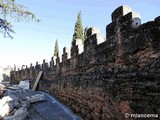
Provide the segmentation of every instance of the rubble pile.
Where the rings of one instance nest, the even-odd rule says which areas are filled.
[[[4,93],[0,95],[3,96],[0,100],[0,119],[5,120],[25,120],[23,119],[27,118],[28,114],[28,109],[30,108],[30,104],[38,102],[44,101],[46,100],[44,94],[38,94],[31,96],[24,96],[20,93],[23,92],[25,92],[25,90],[9,90],[9,89]]]

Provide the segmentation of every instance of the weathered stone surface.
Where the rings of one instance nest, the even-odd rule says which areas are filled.
[[[26,99],[31,103],[40,102],[41,101],[45,101],[46,100],[44,96],[44,94],[37,94],[33,96],[27,96]]]
[[[19,108],[14,114],[15,115],[3,117],[3,120],[23,120],[27,117],[28,113],[27,108],[23,107]]]
[[[155,23],[158,25],[160,25],[160,16],[159,16],[155,18]]]
[[[132,11],[132,10],[129,6],[123,5],[117,8],[117,9],[113,11],[112,16],[112,21],[114,21],[123,16]]]
[[[99,31],[95,28],[91,28],[87,31],[88,36],[84,43],[84,51],[79,52],[81,46],[79,41],[73,42],[72,47],[70,52],[64,51],[61,63],[58,57],[56,64],[53,64],[53,59],[51,66],[42,67],[37,63],[34,68],[24,69],[17,71],[12,71],[11,74],[13,81],[21,80],[24,76],[31,80],[35,78],[40,70],[44,70],[43,80],[40,81],[39,89],[50,93],[55,96],[61,101],[72,108],[76,112],[87,119],[107,120],[114,119],[122,120],[126,119],[124,113],[160,113],[160,104],[158,100],[160,99],[160,80],[159,82],[160,74],[160,40],[159,17],[158,17],[153,21],[148,22],[141,25],[140,16],[127,7],[121,6],[112,13],[112,21],[106,28],[106,41],[102,42]],[[66,57],[68,53],[71,53],[71,58]]]

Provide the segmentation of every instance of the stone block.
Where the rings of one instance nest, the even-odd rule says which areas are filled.
[[[81,110],[82,115],[85,116],[86,116],[86,111],[83,107]]]
[[[92,119],[95,120],[99,120],[99,119],[95,114],[93,111],[91,114]]]
[[[72,46],[82,45],[83,43],[81,39],[76,39],[76,40],[72,42]]]
[[[88,107],[92,110],[94,106],[93,107],[93,103],[88,100],[87,103],[88,101]]]
[[[92,27],[88,29],[87,32],[87,38],[93,35],[93,34],[100,33],[100,32],[99,28],[96,27]]]
[[[99,113],[102,111],[102,107],[100,106],[98,106],[97,102],[94,102],[93,104],[94,112]]]
[[[81,107],[76,107],[76,112],[79,113],[81,109],[79,108]]]
[[[27,118],[28,114],[27,108],[22,107],[18,109],[14,114],[14,115],[10,116],[6,116],[2,119],[5,120],[23,120]]]
[[[107,107],[102,107],[102,112],[105,113],[109,113],[108,110],[109,112],[109,108]]]
[[[71,52],[71,56],[75,56],[80,54],[84,51],[83,48],[83,41],[80,39],[76,39],[76,40],[72,42]]]
[[[107,114],[102,114],[102,120],[112,120],[114,118],[112,118]]]
[[[115,30],[116,22],[111,22],[111,23],[107,25],[106,30],[106,35],[108,39],[110,36],[114,36],[115,34]]]
[[[156,20],[154,20],[157,25],[160,25],[160,16],[159,16],[154,19]]]
[[[55,58],[51,57],[50,66],[53,71],[54,62],[54,59]]]
[[[63,54],[67,54],[67,57],[65,58],[69,59],[71,57],[70,53],[71,55],[71,48],[69,47],[64,47],[63,50]]]
[[[132,11],[132,10],[129,6],[123,5],[119,7],[113,11],[111,17],[112,15],[112,21],[116,21],[116,20],[125,15]]]
[[[27,100],[31,103],[33,103],[41,101],[45,101],[46,100],[44,94],[37,94],[35,95],[26,97]]]
[[[99,101],[103,102],[104,101],[104,97],[103,97],[99,95],[96,96],[96,97]]]
[[[130,12],[122,17],[120,18],[118,22],[121,24],[125,23],[126,21],[130,21],[135,18],[139,18],[140,19],[141,18],[139,13],[134,11],[133,11],[131,12]]]
[[[100,34],[93,34],[93,35],[86,39],[84,43],[84,50],[85,52],[88,51],[93,50],[96,48],[94,47],[101,43],[105,41],[104,37]],[[91,53],[89,54],[93,54],[95,53]]]
[[[91,114],[87,114],[86,117],[87,119],[91,120],[92,119]]]
[[[119,105],[120,109],[122,113],[123,114],[127,113],[129,110],[130,112],[129,103],[128,101],[121,101]]]

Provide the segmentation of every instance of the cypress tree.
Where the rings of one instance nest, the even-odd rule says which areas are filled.
[[[58,44],[58,40],[56,39],[54,52],[54,56],[58,57],[59,55],[59,49]]]
[[[80,11],[77,16],[77,19],[74,29],[73,39],[72,42],[76,40],[76,39],[80,39],[84,40],[83,29],[81,17],[81,11]]]

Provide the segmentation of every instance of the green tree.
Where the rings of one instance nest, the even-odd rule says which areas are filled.
[[[54,56],[58,57],[59,55],[59,49],[58,44],[58,40],[56,39],[54,52]]]
[[[77,20],[74,28],[74,32],[72,42],[76,40],[76,39],[80,39],[84,40],[83,29],[81,17],[81,11],[80,11],[77,16]]]
[[[84,42],[87,38],[87,33],[88,27],[85,27],[84,32]]]
[[[0,0],[0,32],[5,36],[3,37],[7,37],[14,38],[11,35],[11,33],[15,33],[14,29],[13,31],[13,25],[12,27],[11,21],[12,19],[19,22],[22,21],[30,21],[30,20],[32,21],[39,22],[39,19],[36,18],[35,14],[28,10],[28,8],[17,3],[16,0]]]

